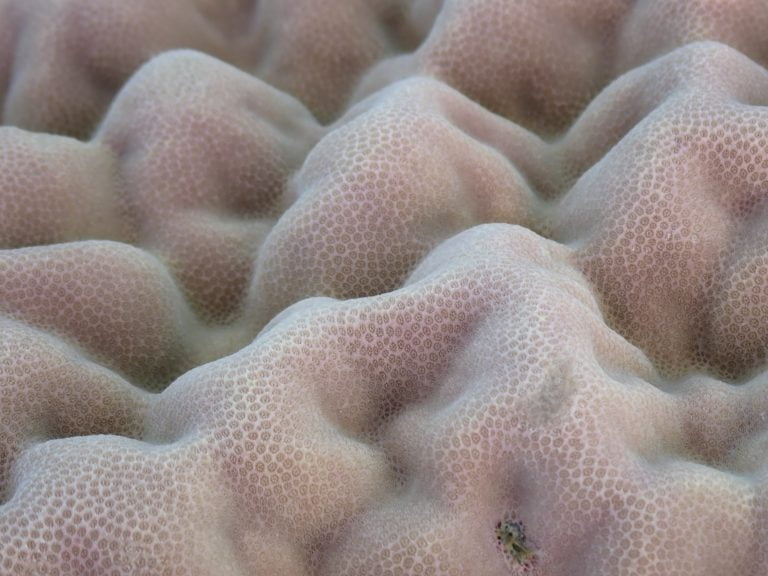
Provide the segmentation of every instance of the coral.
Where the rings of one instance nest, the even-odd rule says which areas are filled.
[[[689,576],[731,574],[762,576],[768,565],[768,224],[764,191],[768,176],[768,48],[764,42],[768,5],[757,0],[549,0],[533,2],[502,0],[238,0],[106,1],[0,0],[0,576],[203,575]]]

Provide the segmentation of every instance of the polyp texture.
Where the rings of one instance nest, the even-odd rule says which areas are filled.
[[[682,576],[768,574],[768,231],[765,191],[768,179],[768,42],[768,5],[760,1],[498,0],[168,1],[0,0],[0,392],[0,576],[148,575],[299,576],[381,575]]]

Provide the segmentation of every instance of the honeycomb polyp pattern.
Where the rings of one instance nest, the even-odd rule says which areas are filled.
[[[758,0],[539,0],[296,0],[138,0],[0,0],[0,576],[429,576],[764,576],[768,571],[768,187],[768,4]]]

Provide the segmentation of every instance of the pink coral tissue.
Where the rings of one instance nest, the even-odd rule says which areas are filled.
[[[768,107],[768,2],[754,0],[0,0],[0,576],[768,576]]]

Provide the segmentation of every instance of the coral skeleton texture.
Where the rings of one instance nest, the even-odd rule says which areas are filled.
[[[0,0],[0,576],[466,576],[768,576],[768,1],[754,0]]]

